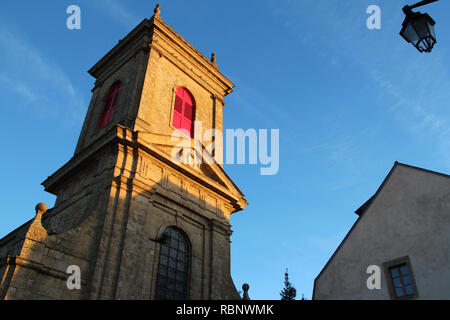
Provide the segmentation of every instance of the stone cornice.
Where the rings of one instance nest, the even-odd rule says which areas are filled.
[[[166,154],[148,142],[139,137],[139,132],[134,132],[127,128],[116,125],[103,135],[96,141],[81,151],[62,167],[44,181],[42,184],[48,192],[56,194],[54,187],[80,166],[88,161],[101,149],[109,145],[113,145],[117,143],[141,149],[150,155],[161,161],[170,167],[191,179],[197,182],[231,202],[235,212],[243,210],[248,203],[239,189],[233,191],[210,179],[208,179],[187,165],[174,163],[169,155]],[[223,177],[227,175],[220,166],[216,166],[222,171]],[[228,178],[231,183],[234,183]]]
[[[212,231],[216,231],[221,233],[226,236],[229,237],[232,235],[231,225],[227,224],[227,225],[215,219],[210,219],[208,222],[209,229]]]
[[[60,180],[72,172],[76,168],[80,165],[88,160],[99,150],[118,139],[118,137],[125,134],[126,135],[128,131],[123,127],[119,125],[113,127],[102,135],[95,141],[87,147],[79,152],[73,157],[64,165],[50,176],[43,182],[41,183],[45,188],[45,190],[51,193],[55,194],[52,187],[56,185]]]
[[[8,257],[0,261],[0,267],[4,265],[15,265],[31,269],[43,274],[56,278],[63,280],[67,280],[69,277],[71,275],[63,271],[52,268],[40,263],[27,259],[17,256],[12,257],[8,256]],[[82,286],[87,284],[86,280],[82,278],[81,282]]]
[[[214,63],[213,63],[196,49],[180,35],[169,26],[161,19],[158,16],[156,19],[152,19],[154,26],[152,41],[152,46],[161,51],[164,51],[166,57],[182,57],[184,64],[187,62],[195,68],[189,68],[192,73],[196,70],[201,71],[202,75],[196,74],[196,76],[202,79],[206,77],[221,88],[220,96],[225,96],[233,91],[234,84],[229,80],[216,68]],[[205,81],[208,83],[211,81]]]
[[[102,71],[107,65],[111,64],[111,60],[112,60],[124,52],[134,51],[139,48],[143,49],[147,49],[152,35],[152,30],[150,22],[148,19],[145,19],[137,26],[124,38],[119,41],[117,45],[112,48],[109,52],[92,67],[88,72],[90,74],[97,79]]]
[[[135,54],[136,50],[142,49],[147,50],[151,47],[158,51],[172,61],[177,57],[182,60],[186,70],[191,71],[198,82],[215,83],[217,86],[214,91],[218,92],[221,96],[225,96],[233,91],[234,84],[229,80],[218,70],[217,66],[202,54],[168,25],[158,16],[150,19],[145,19],[100,60],[88,71],[96,80],[104,70],[117,62],[111,63],[114,61],[126,59]],[[187,63],[195,67],[196,68],[188,68]],[[204,78],[208,78],[208,81],[198,81]],[[193,69],[199,71],[194,74]]]
[[[230,179],[221,166],[215,164],[216,171],[219,175],[219,177],[227,180],[229,186],[235,190],[232,190],[202,175],[194,169],[184,164],[177,164],[172,161],[171,157],[157,148],[150,142],[145,140],[145,135],[154,135],[151,133],[147,133],[137,132],[135,140],[139,147],[156,158],[195,181],[201,184],[225,198],[230,200],[236,212],[244,209],[244,208],[248,203],[244,196],[231,179]],[[157,136],[163,136],[155,134]]]

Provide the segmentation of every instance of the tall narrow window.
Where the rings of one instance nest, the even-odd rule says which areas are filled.
[[[112,86],[108,92],[100,121],[98,127],[99,128],[101,128],[106,124],[111,121],[113,116],[117,100],[117,98],[121,83],[118,81]]]
[[[170,227],[163,233],[159,257],[159,261],[156,288],[156,300],[184,300],[188,298],[188,285],[190,258],[190,246],[187,237],[178,229],[174,227]]]
[[[195,110],[195,104],[191,94],[186,89],[179,87],[176,92],[172,125],[177,129],[182,130],[187,136],[193,137],[193,126]]]

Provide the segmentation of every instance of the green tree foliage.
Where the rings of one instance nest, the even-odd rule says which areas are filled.
[[[296,289],[294,288],[289,280],[288,274],[288,270],[286,269],[285,277],[285,281],[284,282],[285,286],[281,292],[280,291],[281,300],[295,300],[296,294]]]

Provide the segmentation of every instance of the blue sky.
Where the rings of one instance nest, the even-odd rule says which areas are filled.
[[[450,141],[449,74],[450,29],[448,1],[440,1],[419,10],[430,14],[436,22],[437,43],[431,54],[421,54],[398,35],[404,17],[401,9],[408,1],[320,0],[256,1],[160,1],[163,19],[205,55],[216,52],[219,69],[237,85],[234,92],[225,99],[224,122],[226,128],[280,129],[280,172],[273,176],[261,176],[256,165],[227,165],[226,170],[245,194],[250,204],[245,211],[232,215],[232,275],[238,290],[244,282],[250,283],[250,296],[255,299],[279,299],[285,268],[289,268],[290,277],[300,296],[311,298],[313,281],[356,219],[354,211],[373,194],[396,161],[446,173],[450,173]],[[73,154],[90,98],[94,79],[86,72],[140,21],[152,15],[156,1],[85,0],[32,2],[4,0],[0,4],[0,78],[2,155],[0,159],[3,181],[0,187],[2,203],[0,238],[34,216],[34,206],[41,201],[52,207],[55,197],[44,192],[41,182],[70,159]],[[382,30],[370,30],[366,28],[367,8],[371,3],[381,7]],[[68,30],[66,8],[72,4],[81,6],[82,30]]]

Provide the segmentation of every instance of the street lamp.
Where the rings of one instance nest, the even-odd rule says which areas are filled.
[[[403,11],[406,16],[401,28],[400,34],[408,43],[412,43],[420,52],[431,52],[433,47],[436,42],[436,38],[434,28],[435,22],[427,13],[423,14],[419,12],[413,12],[412,9],[434,2],[439,0],[424,0],[411,6],[407,6],[403,7]]]

